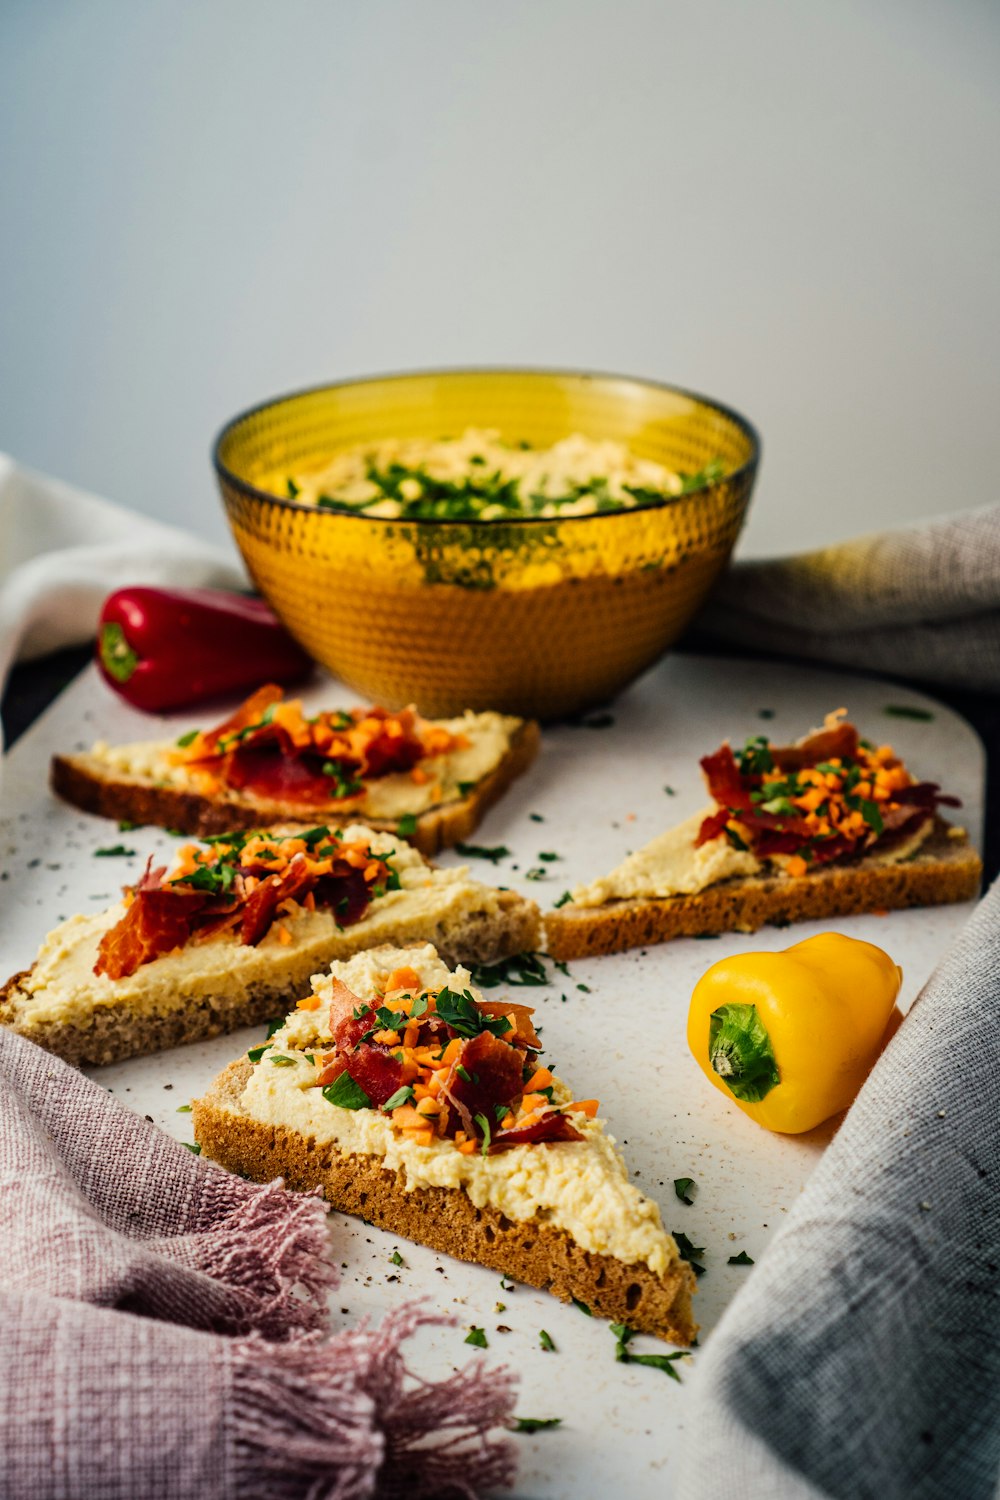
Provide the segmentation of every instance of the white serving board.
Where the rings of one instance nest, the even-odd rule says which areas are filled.
[[[902,1004],[908,1006],[970,911],[963,905],[797,925],[794,931],[684,941],[575,964],[550,987],[514,991],[515,999],[537,1005],[547,1053],[583,1098],[595,1096],[641,1187],[660,1202],[666,1224],[706,1249],[696,1305],[703,1343],[751,1272],[725,1263],[739,1249],[758,1259],[815,1165],[831,1131],[827,1126],[798,1139],[764,1133],[709,1086],[686,1050],[685,1023],[691,989],[708,966],[730,952],[783,947],[827,926],[884,945],[905,970]],[[905,688],[841,673],[674,655],[652,670],[617,701],[609,728],[562,727],[546,732],[540,759],[487,817],[474,839],[485,845],[507,844],[513,854],[497,867],[476,860],[475,875],[522,890],[548,908],[565,888],[611,868],[629,851],[706,802],[697,760],[728,737],[735,743],[761,731],[781,740],[796,738],[843,704],[868,738],[891,741],[921,778],[938,781],[964,801],[961,819],[980,841],[985,757],[975,732],[950,710]],[[427,1379],[479,1356],[463,1342],[468,1324],[486,1328],[490,1361],[509,1360],[521,1374],[520,1415],[563,1419],[561,1428],[520,1438],[520,1500],[581,1500],[626,1493],[638,1500],[671,1497],[672,1459],[685,1439],[685,1388],[654,1369],[616,1364],[609,1326],[526,1286],[502,1293],[497,1275],[392,1238],[355,1220],[332,1215],[331,1230],[343,1280],[332,1301],[334,1328],[420,1295],[460,1324],[422,1332],[413,1343],[412,1364]],[[151,852],[165,858],[176,845],[170,834],[148,828],[126,833],[57,802],[46,788],[51,753],[86,748],[98,736],[115,741],[174,736],[200,719],[196,713],[155,721],[124,706],[90,669],[79,678],[17,744],[6,761],[0,827],[0,978],[28,966],[43,936],[60,916],[104,907]],[[191,1140],[190,1117],[176,1108],[205,1089],[220,1068],[263,1036],[254,1030],[91,1072],[120,1099],[179,1139]],[[325,678],[305,695],[311,706],[359,701]],[[929,708],[928,722],[886,716],[888,703]],[[697,1180],[694,1206],[678,1202],[671,1183],[683,1175]],[[542,851],[559,853],[541,882],[524,878]],[[136,859],[94,857],[94,849],[122,842],[136,851]],[[538,1347],[542,1327],[557,1345],[553,1354]],[[663,1348],[639,1339],[636,1350]],[[398,1247],[405,1265],[389,1262]]]

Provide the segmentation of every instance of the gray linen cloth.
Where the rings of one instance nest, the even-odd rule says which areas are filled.
[[[1000,691],[1000,506],[992,505],[776,560],[737,562],[721,579],[697,624],[709,634],[755,648],[987,692]]]
[[[1000,881],[976,910],[880,1060],[785,1224],[708,1341],[690,1383],[691,1410],[678,1496],[686,1500],[992,1500],[1000,1483]]]
[[[428,1308],[403,1303],[374,1330],[362,1326],[328,1335],[327,1294],[338,1278],[330,1257],[325,1206],[314,1196],[287,1193],[278,1182],[259,1188],[204,1162],[110,1097],[106,1090],[34,1045],[0,1026],[0,1495],[5,1500],[344,1500],[405,1496],[407,1500],[463,1500],[511,1483],[516,1461],[504,1432],[513,1401],[512,1375],[480,1360],[436,1383],[411,1379],[400,1346],[422,1324],[445,1321]]]

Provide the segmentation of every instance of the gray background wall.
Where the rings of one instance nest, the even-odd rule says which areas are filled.
[[[459,362],[552,363],[644,373],[713,393],[744,410],[764,432],[765,464],[743,550],[786,551],[886,523],[995,499],[1000,410],[997,350],[1000,331],[1000,7],[990,0],[703,0],[700,4],[543,0],[204,0],[4,0],[0,8],[0,445],[27,463],[216,537],[225,534],[206,454],[223,419],[264,396],[330,377]]]

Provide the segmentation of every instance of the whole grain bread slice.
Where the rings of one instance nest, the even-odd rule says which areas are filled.
[[[307,989],[318,964],[314,951],[307,952],[297,966],[289,961],[289,949],[283,949],[283,975],[235,988],[224,962],[220,963],[218,979],[207,993],[172,993],[169,1009],[140,1012],[127,1003],[97,1000],[84,1018],[65,1021],[33,1021],[27,988],[32,969],[13,975],[0,990],[0,1022],[71,1063],[101,1065],[220,1035],[243,1026],[262,1024],[286,1013]],[[534,903],[511,891],[498,891],[496,911],[468,910],[420,930],[418,940],[432,942],[450,964],[486,964],[538,947],[541,919]]]
[[[800,877],[765,874],[730,878],[693,895],[611,901],[595,907],[574,907],[571,903],[544,916],[547,950],[554,959],[562,960],[612,953],[683,937],[695,937],[731,931],[752,933],[767,924],[783,926],[799,921],[965,901],[978,895],[983,865],[964,831],[936,818],[933,833],[917,853],[901,863],[883,863],[870,858],[848,865],[830,865]]]
[[[404,837],[424,855],[432,855],[467,838],[477,827],[487,809],[497,802],[513,781],[527,769],[537,754],[541,738],[537,723],[525,719],[512,734],[506,753],[496,766],[461,798],[442,803],[416,816],[412,830],[401,834],[398,820],[380,820],[359,813],[357,808],[310,807],[262,798],[246,791],[231,790],[207,796],[183,787],[160,784],[148,776],[112,774],[99,756],[89,753],[53,757],[50,777],[52,789],[62,798],[85,811],[121,821],[161,826],[200,836],[260,827],[281,822],[321,821],[332,827],[362,820],[371,828]]]
[[[194,1133],[203,1155],[252,1180],[265,1183],[280,1175],[293,1190],[321,1189],[335,1210],[359,1216],[389,1232],[553,1293],[563,1301],[581,1300],[592,1312],[687,1347],[697,1332],[690,1303],[696,1280],[690,1266],[681,1260],[659,1277],[643,1263],[629,1265],[615,1257],[586,1251],[565,1232],[539,1220],[513,1221],[489,1205],[477,1208],[462,1188],[406,1188],[404,1173],[385,1169],[379,1156],[342,1154],[334,1145],[317,1143],[284,1126],[259,1122],[241,1106],[241,1097],[254,1065],[243,1057],[221,1072],[208,1093],[191,1105]]]

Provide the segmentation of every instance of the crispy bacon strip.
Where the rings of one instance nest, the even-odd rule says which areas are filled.
[[[305,859],[297,854],[291,861],[286,871],[280,876],[271,876],[261,881],[247,899],[242,914],[240,939],[243,944],[256,946],[266,934],[274,920],[277,908],[282,901],[294,898],[305,891],[313,883],[307,869]]]
[[[774,815],[763,811],[751,799],[750,790],[743,780],[731,746],[725,744],[718,750],[700,761],[710,793],[719,805],[719,811],[703,820],[696,843],[696,847],[720,835],[734,812],[741,822],[754,831],[770,831],[774,834],[766,853],[794,852],[810,839],[810,830],[804,819],[793,815]],[[755,850],[762,847],[755,838]],[[789,837],[791,842],[784,846]]]
[[[401,733],[390,732],[389,715],[385,709],[376,708],[368,711],[365,716],[366,720],[381,720],[384,726],[365,746],[361,762],[363,776],[375,778],[391,773],[410,770],[425,754],[424,746],[415,731],[415,715],[411,709],[406,709],[393,716],[401,728]]]
[[[227,719],[213,729],[204,733],[203,740],[209,744],[217,744],[218,740],[244,729],[260,721],[267,709],[283,699],[284,693],[281,687],[273,683],[264,685],[257,690]]]
[[[375,1108],[381,1107],[401,1086],[403,1073],[402,1065],[389,1048],[380,1043],[360,1041],[362,1037],[377,1026],[374,1006],[369,1005],[359,1017],[354,1015],[355,1005],[345,1011],[346,1001],[356,1002],[351,990],[337,982],[339,990],[334,999],[334,1007],[340,1013],[332,1032],[337,1052],[351,1078],[364,1089]]]
[[[129,976],[144,964],[187,943],[195,927],[196,920],[211,897],[198,892],[181,892],[165,889],[137,889],[123,918],[101,938],[94,972],[116,980]]]
[[[565,1114],[556,1111],[542,1115],[540,1119],[529,1125],[499,1131],[492,1138],[489,1155],[520,1144],[559,1141],[578,1141],[584,1138]]]
[[[523,1054],[516,1048],[486,1031],[466,1041],[459,1058],[449,1074],[443,1091],[450,1101],[463,1106],[473,1118],[476,1113],[484,1113],[492,1125],[494,1121],[494,1106],[508,1103],[522,1092]],[[469,1075],[465,1079],[457,1070],[459,1066]]]
[[[331,796],[334,786],[332,779],[324,775],[321,769],[324,757],[306,756],[293,752],[288,734],[276,726],[267,726],[251,745],[239,746],[225,755],[218,767],[225,782],[234,788],[251,790],[260,796],[282,801],[300,801],[312,804],[324,804],[339,800]]]
[[[805,817],[795,813],[770,814],[752,798],[750,791],[766,784],[759,776],[743,777],[730,745],[726,744],[700,762],[710,791],[719,808],[701,822],[696,847],[720,836],[734,816],[750,833],[754,853],[762,858],[808,851],[813,865],[860,857],[876,842],[874,833],[854,834],[836,833],[817,838]],[[856,763],[861,747],[856,727],[846,722],[828,727],[791,746],[768,747],[776,770],[791,775],[830,760]],[[960,806],[960,800],[942,795],[936,783],[914,783],[894,790],[891,799],[878,804],[884,830],[878,837],[893,835],[893,842],[914,831],[939,805]]]
[[[534,1013],[533,1008],[525,1005],[507,1001],[484,999],[476,1002],[480,1011],[491,1017],[505,1016],[514,1018],[515,1031],[506,1039],[511,1040],[515,1037],[530,1050],[538,1051],[541,1046],[540,1039],[536,1033],[531,1018]]]
[[[483,1016],[513,1016],[516,1028],[499,1038],[487,1029],[463,1040],[442,1084],[439,1071],[436,1101],[441,1108],[424,1118],[427,1129],[437,1128],[438,1139],[462,1132],[462,1150],[482,1149],[488,1134],[491,1142],[485,1149],[491,1154],[524,1144],[579,1141],[585,1137],[559,1108],[547,1109],[528,1123],[502,1130],[496,1126],[496,1116],[518,1108],[527,1076],[536,1066],[528,1055],[541,1047],[531,1020],[533,1008],[511,1002],[479,1000],[475,1003]],[[332,985],[330,1027],[336,1051],[325,1054],[317,1083],[324,1087],[345,1071],[367,1094],[373,1108],[382,1108],[407,1080],[419,1082],[420,1067],[402,1045],[390,1046],[370,1039],[377,1026],[378,1000],[364,1001],[338,979]],[[455,1030],[432,1011],[419,1018],[419,1040],[416,1049],[454,1045]],[[404,1122],[399,1128],[412,1130],[416,1111],[408,1102],[393,1110]],[[412,1024],[402,1012],[398,1031]],[[475,1117],[484,1117],[490,1130],[484,1132]],[[418,1090],[420,1099],[433,1098],[435,1093]]]
[[[257,946],[269,931],[282,904],[312,891],[316,905],[331,910],[339,927],[351,926],[363,917],[373,897],[363,872],[344,860],[335,860],[333,873],[318,876],[310,871],[305,856],[296,854],[282,873],[269,873],[265,864],[242,869],[228,893],[201,892],[180,881],[164,883],[165,866],[152,871],[150,860],[123,918],[102,938],[94,971],[115,978],[127,977],[143,965],[196,938],[205,938],[238,925],[241,944]],[[247,877],[252,874],[258,879],[254,889],[247,891]]]
[[[336,1044],[338,1041],[340,1023],[351,1020],[356,1009],[365,1008],[370,1012],[370,1007],[345,984],[338,979],[334,979],[331,986],[332,996],[330,1012],[330,1033]]]
[[[372,779],[411,769],[429,751],[417,731],[418,720],[412,708],[393,714],[376,706],[357,716],[347,716],[343,726],[321,719],[298,741],[282,722],[260,723],[265,711],[284,700],[281,689],[271,684],[259,690],[221,725],[201,734],[187,761],[216,775],[226,784],[279,800],[323,805],[350,802],[361,792],[334,797],[335,778],[324,774],[323,766],[330,761],[340,764],[345,780]]]
[[[403,1078],[402,1064],[387,1049],[370,1043],[362,1043],[356,1050],[342,1055],[345,1067],[352,1079],[364,1089],[375,1108],[381,1108],[401,1086]]]
[[[836,758],[856,760],[859,746],[859,735],[854,725],[842,721],[834,727],[819,731],[807,737],[797,744],[783,747],[770,746],[771,755],[776,767],[785,771],[802,769]]]

